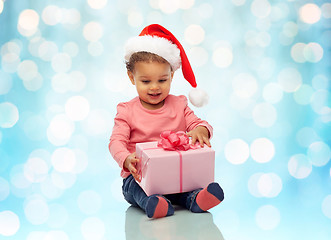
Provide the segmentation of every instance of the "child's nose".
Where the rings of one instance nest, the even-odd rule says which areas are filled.
[[[159,89],[159,84],[157,83],[153,83],[151,86],[151,88],[152,90],[157,89]]]

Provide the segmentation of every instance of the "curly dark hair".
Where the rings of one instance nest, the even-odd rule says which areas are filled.
[[[131,72],[135,71],[134,70],[135,64],[138,62],[153,62],[164,63],[168,63],[168,61],[156,54],[148,52],[140,51],[142,52],[137,52],[132,54],[129,60],[125,62],[127,70]]]

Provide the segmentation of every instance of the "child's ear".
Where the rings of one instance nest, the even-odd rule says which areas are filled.
[[[135,85],[134,77],[132,72],[131,71],[127,71],[128,76],[132,84]]]

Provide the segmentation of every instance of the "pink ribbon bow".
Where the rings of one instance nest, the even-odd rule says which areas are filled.
[[[179,151],[186,151],[190,149],[194,149],[198,148],[195,144],[194,146],[189,143],[189,138],[185,133],[184,131],[173,132],[171,131],[165,131],[160,134],[161,139],[158,142],[158,147],[162,147],[164,150]]]

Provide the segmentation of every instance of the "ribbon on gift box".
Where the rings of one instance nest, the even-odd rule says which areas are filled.
[[[179,160],[180,182],[180,192],[184,191],[183,190],[183,160],[181,151],[186,151],[190,149],[196,149],[200,148],[200,144],[198,142],[194,145],[190,144],[189,138],[184,131],[172,132],[174,131],[165,131],[160,134],[160,139],[157,144],[158,148],[152,148],[142,149],[145,150],[153,150],[161,148],[167,151],[176,151],[179,155]],[[150,159],[148,159],[143,166],[140,171],[141,175],[147,164]]]

